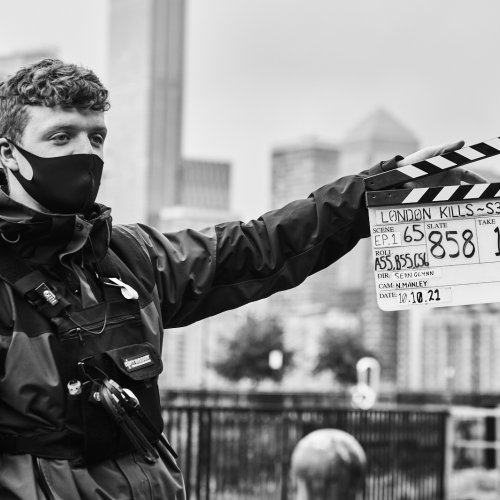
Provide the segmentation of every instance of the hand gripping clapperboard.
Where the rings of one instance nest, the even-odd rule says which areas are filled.
[[[380,308],[386,311],[402,310],[417,307],[435,307],[500,302],[500,183],[384,190],[392,186],[397,187],[405,183],[500,154],[500,137],[365,178],[367,204],[369,212],[377,301]]]

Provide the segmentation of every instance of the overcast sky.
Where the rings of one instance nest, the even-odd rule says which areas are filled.
[[[230,160],[234,169],[233,206],[245,219],[268,207],[270,153],[273,146],[312,136],[334,141],[342,139],[354,125],[376,108],[383,106],[415,133],[423,146],[461,138],[470,143],[500,135],[500,26],[500,2],[496,0],[443,0],[437,1],[373,0],[188,0],[184,149],[186,156]],[[1,0],[0,53],[44,47],[56,47],[63,58],[91,66],[106,79],[108,13],[106,0],[15,0]]]

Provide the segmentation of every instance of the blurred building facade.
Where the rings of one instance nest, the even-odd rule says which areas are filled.
[[[312,139],[303,142],[277,148],[272,151],[271,180],[271,204],[273,208],[278,208],[297,199],[305,198],[314,190],[338,177],[339,149],[335,146]],[[272,309],[278,311],[282,317],[290,313],[314,314],[323,313],[338,304],[338,269],[330,268],[307,278],[299,287],[275,295],[269,299]]]
[[[382,389],[388,391],[397,388],[398,344],[398,312],[385,312],[379,309],[376,300],[371,244],[369,239],[361,241],[354,250],[337,264],[343,270],[341,274],[342,286],[349,288],[357,287],[360,291],[361,303],[360,311],[363,335],[366,347],[375,354],[381,365]],[[416,151],[419,145],[416,137],[407,127],[384,109],[379,109],[371,113],[348,133],[342,147],[341,169],[343,173],[354,173],[371,167],[379,161],[390,159],[398,154],[404,156]]]
[[[419,309],[412,310],[402,315],[399,331],[400,339],[400,359],[398,389],[406,391],[439,393],[451,399],[457,394],[472,393],[476,394],[498,392],[500,388],[500,339],[497,326],[500,309],[500,304],[481,304],[472,306],[449,307],[425,310]]]
[[[201,229],[236,217],[230,211],[231,165],[227,162],[204,159],[184,159],[182,153],[183,92],[184,78],[185,0],[110,0],[109,52],[109,83],[112,106],[107,118],[110,133],[106,145],[106,167],[99,199],[112,207],[115,222],[141,222],[153,225],[163,232],[178,231],[186,228]],[[215,346],[220,344],[219,333],[224,334],[228,325],[234,322],[229,313],[183,328],[166,331],[163,352],[164,371],[160,380],[161,386],[192,387],[205,386],[210,381],[209,368]]]
[[[321,334],[327,328],[362,332],[366,345],[382,363],[383,390],[438,392],[446,395],[500,391],[500,340],[495,327],[500,308],[497,304],[391,313],[381,311],[376,304],[370,243],[365,239],[351,252],[329,269],[309,278],[297,289],[283,292],[267,300],[178,329],[166,331],[163,358],[165,368],[161,381],[163,387],[211,388],[228,386],[211,370],[211,363],[219,356],[222,339],[233,333],[249,314],[279,316],[285,329],[288,347],[296,351],[296,368],[280,385],[285,390],[331,390],[336,387],[328,374],[312,377]],[[149,222],[165,232],[181,230],[187,227],[200,229],[237,216],[231,212],[231,166],[229,162],[206,159],[184,159],[182,153],[182,116],[184,73],[185,0],[110,0],[109,83],[112,107],[107,118],[110,132],[106,148],[106,166],[99,201],[112,206],[115,222]],[[305,197],[317,187],[343,175],[356,173],[396,154],[405,155],[418,149],[418,142],[413,133],[385,110],[379,109],[369,115],[348,133],[343,141],[333,144],[312,140],[276,147],[272,153],[272,207],[277,208],[295,199]],[[57,56],[57,49],[46,48],[0,57],[0,78],[40,58]]]
[[[296,289],[279,293],[270,299],[273,314],[281,317],[287,326],[287,336],[289,344],[297,347],[298,359],[294,373],[283,384],[297,387],[298,380],[311,381],[311,372],[318,354],[319,340],[325,329],[360,332],[367,348],[374,353],[381,364],[383,387],[386,391],[394,389],[397,383],[398,349],[398,314],[380,311],[376,303],[371,251],[369,240],[359,242],[356,248],[328,269],[310,277]],[[377,161],[390,158],[398,154],[406,155],[418,149],[418,141],[409,130],[384,109],[378,109],[366,117],[350,131],[340,144],[300,143],[274,149],[272,156],[272,182],[273,206],[279,206],[284,203],[306,195],[318,187],[343,175],[355,174],[372,166]],[[321,377],[313,382],[317,388],[327,389],[332,387],[331,378]]]
[[[7,54],[0,56],[0,80],[14,73],[22,67],[26,66],[43,58],[50,57],[57,57],[57,49],[48,47],[46,48],[20,52],[12,54]]]
[[[181,147],[184,70],[185,0],[110,0],[109,51],[109,83],[112,106],[107,118],[110,133],[107,142],[107,164],[100,199],[106,200],[113,208],[115,220],[119,222],[141,221],[159,226],[159,215],[162,208],[180,204],[182,159]]]
[[[178,231],[186,228],[201,229],[226,220],[233,220],[236,216],[230,212],[231,166],[228,162],[204,160],[190,160],[183,159],[178,182],[179,188],[179,203],[162,207],[159,212],[159,219],[157,227],[164,232]]]
[[[163,354],[164,370],[160,377],[160,388],[170,387],[191,389],[193,388],[202,389],[224,385],[211,367],[219,354],[219,348],[228,331],[234,329],[239,322],[243,320],[243,313],[239,311],[229,311],[188,326],[165,331]],[[184,230],[187,228],[202,229],[226,220],[232,220],[237,217],[230,212],[230,164],[223,162],[213,162],[206,160],[183,160],[181,191],[178,204],[164,207],[160,212],[159,222],[161,231],[165,233]]]
[[[474,393],[490,393],[500,390],[500,338],[495,327],[500,310],[500,306],[496,304],[430,309],[417,309],[399,312],[384,312],[377,306],[370,240],[361,240],[357,247],[326,271],[335,277],[323,285],[319,280],[315,292],[336,298],[326,309],[324,301],[315,299],[313,294],[285,292],[274,299],[273,313],[281,316],[286,327],[288,345],[298,353],[297,369],[283,383],[283,387],[308,389],[313,386],[318,390],[332,388],[331,380],[321,376],[312,383],[311,374],[318,352],[318,342],[325,328],[362,332],[365,346],[375,354],[382,366],[382,390],[388,392],[396,391],[437,393],[450,398],[455,394]],[[388,159],[397,154],[406,155],[418,149],[418,142],[414,134],[385,110],[379,109],[369,115],[354,128],[339,145],[329,147],[337,150],[337,156],[330,156],[330,171],[310,153],[307,161],[300,164],[303,169],[324,171],[327,179],[354,173],[370,167],[382,159]],[[303,145],[297,144],[286,149],[278,148],[273,155],[273,182],[280,184],[273,187],[273,194],[291,192],[295,196],[301,196],[291,184],[297,182],[299,190],[303,181],[294,171],[294,162],[284,163],[282,156],[285,152],[292,158],[295,151],[301,151]],[[314,175],[300,172],[304,179]],[[287,301],[275,300],[288,294]],[[308,280],[300,287],[307,287]],[[293,304],[296,297],[300,304]],[[478,166],[479,172],[486,167]],[[285,173],[289,167],[290,176]]]

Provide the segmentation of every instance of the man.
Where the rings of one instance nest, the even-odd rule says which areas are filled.
[[[300,284],[306,277],[340,258],[369,233],[362,175],[346,177],[315,191],[308,199],[295,202],[249,223],[224,223],[203,231],[188,230],[166,235],[144,225],[112,226],[109,208],[94,203],[102,174],[106,133],[104,113],[109,107],[107,92],[93,72],[48,58],[21,70],[0,85],[0,159],[7,179],[0,196],[0,499],[184,499],[183,481],[171,448],[161,434],[162,425],[156,381],[161,369],[162,329],[181,326]],[[397,166],[397,158],[372,168],[372,174]],[[438,154],[440,148],[419,152],[406,162]],[[456,169],[453,181],[481,179]]]

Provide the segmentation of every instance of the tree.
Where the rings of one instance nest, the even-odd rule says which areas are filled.
[[[265,379],[271,379],[275,381],[280,381],[285,373],[292,365],[293,352],[285,349],[283,341],[283,330],[277,319],[272,317],[257,319],[249,315],[245,322],[236,331],[233,337],[225,341],[221,358],[212,365],[218,374],[231,381],[238,381],[244,378],[252,379],[256,384]],[[281,351],[283,355],[283,363],[280,369],[270,368],[269,357],[272,351]]]
[[[366,356],[374,356],[364,345],[360,333],[355,331],[326,328],[320,339],[320,348],[315,368],[312,373],[317,374],[324,371],[331,371],[334,376],[339,383],[345,385],[351,385],[357,382],[356,364],[358,360]]]

